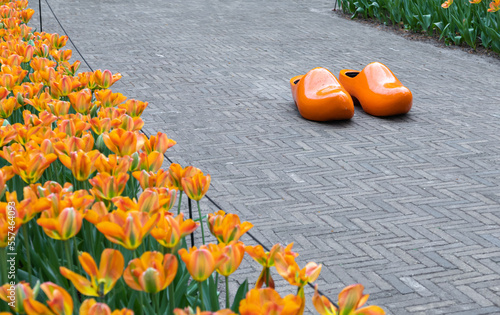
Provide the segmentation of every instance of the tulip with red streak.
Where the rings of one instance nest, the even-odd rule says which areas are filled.
[[[134,315],[134,312],[132,310],[124,308],[120,310],[116,310],[112,311],[109,306],[103,303],[99,303],[94,300],[96,299],[86,299],[82,304],[79,310],[79,315]]]
[[[187,195],[191,199],[197,201],[201,200],[207,192],[209,188],[211,179],[210,175],[208,174],[205,176],[200,170],[194,174],[190,176],[186,176],[181,179],[183,190]]]
[[[77,151],[71,152],[69,156],[65,155],[59,155],[59,159],[64,166],[70,169],[74,177],[79,181],[84,181],[88,179],[91,174],[95,171],[95,164],[96,160],[100,157],[100,153],[97,149],[89,152],[85,152],[81,150]]]
[[[144,170],[140,171],[136,171],[132,173],[132,176],[139,181],[142,189],[145,189],[151,187],[158,187],[158,188],[167,186],[168,176],[168,172],[163,170],[164,169],[160,169],[156,172],[148,172]]]
[[[245,299],[240,302],[239,309],[240,315],[273,315],[277,314],[284,315],[299,315],[304,313],[301,310],[301,305],[302,301],[300,297],[290,294],[283,298],[272,288],[266,288],[264,289],[253,289],[248,292]]]
[[[184,220],[184,216],[182,213],[173,218],[173,215],[167,214],[163,215],[160,219],[156,226],[151,230],[151,234],[163,247],[170,248],[173,252],[177,248],[180,243],[181,239],[195,231],[199,224],[190,219]]]
[[[206,280],[214,271],[217,268],[229,258],[219,251],[211,251],[207,246],[203,245],[198,248],[195,246],[188,251],[182,247],[178,252],[178,253],[185,264],[188,271],[192,277],[195,281],[202,282]]]
[[[66,290],[59,286],[51,282],[46,282],[41,285],[43,291],[47,297],[47,302],[48,307],[32,298],[25,299],[23,305],[27,315],[32,315],[73,315],[73,301],[70,295]]]
[[[81,294],[89,296],[103,297],[105,295],[111,290],[122,275],[124,266],[124,259],[122,255],[118,250],[110,249],[106,249],[102,252],[99,269],[91,255],[85,252],[81,252],[79,255],[79,261],[86,273],[90,276],[90,280],[64,267],[60,267],[60,271],[63,276],[72,282],[75,287]]]
[[[219,211],[213,214],[208,214],[208,223],[210,231],[217,239],[218,241],[226,244],[232,241],[237,241],[241,236],[247,232],[253,227],[252,223],[246,221],[242,223],[238,215],[230,213],[226,214],[223,210],[219,210]]]
[[[112,151],[116,154],[120,156],[131,155],[141,149],[143,145],[143,138],[136,133],[137,132],[128,131],[121,129],[115,129],[110,132],[102,134],[105,145]]]
[[[12,286],[10,284],[6,284],[0,287],[0,299],[1,299],[8,303],[12,310],[17,313],[24,314],[25,312],[23,304],[24,300],[32,298],[32,299],[36,299],[38,292],[38,286],[33,289],[30,286],[30,284],[25,282],[26,281],[22,281]],[[10,292],[14,292],[14,296],[15,298],[13,302],[11,299],[12,293]]]
[[[102,218],[101,222],[96,225],[96,227],[100,232],[104,234],[107,239],[112,242],[120,245],[129,250],[135,250],[142,242],[144,237],[146,237],[158,221],[160,217],[159,213],[151,216],[147,213],[134,211],[126,212],[119,210],[109,213],[109,214]]]
[[[174,280],[178,266],[178,262],[176,257],[171,254],[167,254],[163,255],[158,252],[145,252],[141,257],[130,261],[126,269],[125,269],[123,277],[127,285],[131,288],[138,291],[143,291],[149,293],[156,293],[165,289]]]
[[[363,291],[364,287],[360,284],[354,284],[343,289],[338,296],[338,309],[327,297],[319,295],[317,284],[315,287],[315,292],[313,298],[312,297],[313,304],[318,313],[322,315],[384,315],[385,311],[381,308],[375,305],[363,307],[370,295],[363,295]]]
[[[59,240],[67,240],[73,237],[80,231],[82,224],[83,215],[74,208],[70,206],[69,208],[65,208],[57,215],[52,209],[48,210],[42,212],[41,217],[37,221],[38,225],[42,227],[44,231],[49,237]]]
[[[115,197],[121,195],[126,186],[129,176],[127,173],[120,173],[115,176],[113,176],[107,173],[100,173],[88,180],[93,187],[90,192],[98,198],[104,200],[110,200]]]
[[[125,212],[130,211],[134,211],[145,212],[150,214],[154,214],[160,211],[160,207],[159,196],[155,190],[148,188],[140,194],[138,202],[135,198],[133,200],[128,197],[116,197],[112,199],[113,204],[120,210]]]

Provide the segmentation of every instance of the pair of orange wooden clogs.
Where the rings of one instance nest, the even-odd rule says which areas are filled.
[[[352,118],[354,114],[353,98],[357,99],[365,112],[374,116],[383,117],[408,113],[412,106],[412,93],[396,77],[388,67],[377,61],[366,66],[362,71],[350,70],[340,70],[339,81],[329,70],[320,67],[310,70],[307,74],[294,77],[290,81],[293,97],[300,113],[305,119],[317,121],[346,120]]]

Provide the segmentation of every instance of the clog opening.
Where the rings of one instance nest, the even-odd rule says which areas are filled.
[[[293,84],[295,85],[301,80],[299,79],[298,79],[294,81]]]
[[[346,72],[345,75],[352,78],[356,77],[360,72]]]

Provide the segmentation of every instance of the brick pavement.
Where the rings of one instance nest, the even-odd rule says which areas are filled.
[[[147,133],[165,132],[179,144],[167,152],[171,159],[184,165],[192,164],[211,174],[214,182],[208,194],[227,211],[235,212],[256,225],[252,233],[266,244],[295,242],[301,264],[311,260],[325,264],[318,284],[333,299],[344,285],[360,282],[371,296],[369,302],[383,307],[391,314],[500,314],[500,156],[499,134],[500,98],[498,91],[500,61],[405,39],[381,29],[340,18],[331,12],[333,1],[198,0],[142,1],[120,0],[49,0],[59,18],[92,67],[121,72],[124,77],[113,89],[130,97],[151,102],[144,116]],[[319,123],[301,120],[292,100],[288,84],[289,78],[317,66],[324,66],[336,74],[343,68],[360,69],[371,61],[383,61],[414,93],[414,107],[407,116],[383,119],[367,115],[358,107],[351,122]],[[44,31],[61,32],[47,8],[43,2]],[[256,278],[259,268],[250,262],[239,271],[240,278],[251,272]],[[203,204],[206,213],[215,209],[205,200]],[[35,16],[32,25],[39,23]]]

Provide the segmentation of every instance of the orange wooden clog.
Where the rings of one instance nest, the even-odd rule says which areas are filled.
[[[352,97],[357,99],[365,112],[374,116],[389,116],[408,113],[412,106],[412,92],[400,82],[388,67],[378,62],[374,62],[367,65],[362,71],[350,70],[346,69],[340,71],[339,80]]]
[[[319,67],[310,70],[307,74],[293,77],[290,82],[293,98],[300,113],[305,119],[316,121],[345,120],[352,118],[354,114],[354,105],[351,97],[332,73],[328,70],[324,68]]]

